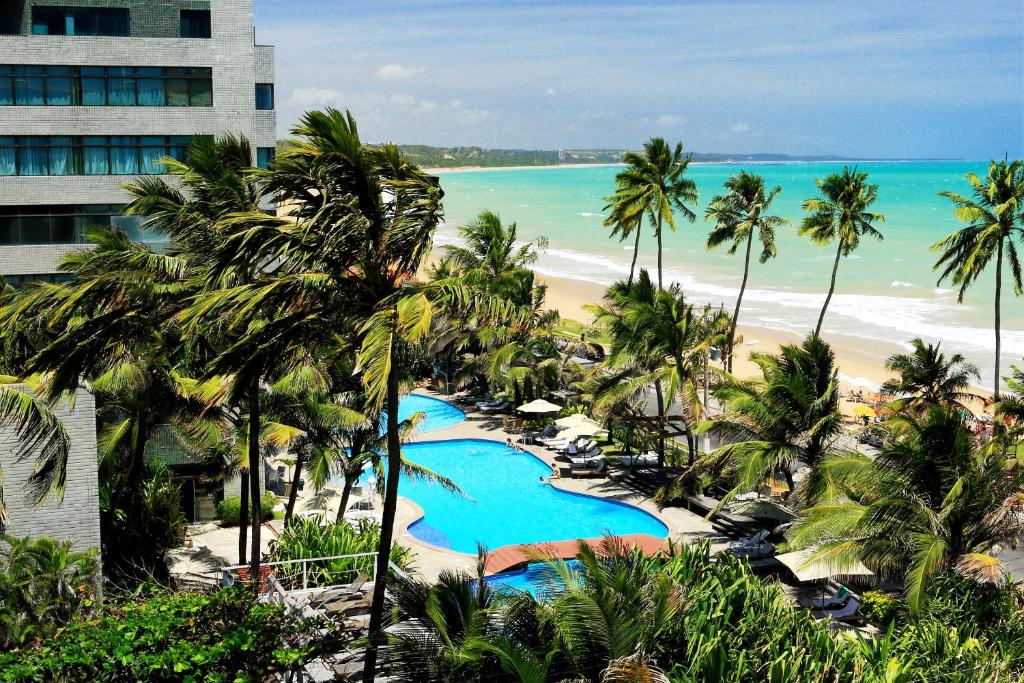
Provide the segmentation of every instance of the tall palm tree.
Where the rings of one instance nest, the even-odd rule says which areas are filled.
[[[999,400],[995,405],[995,414],[1003,419],[1010,420],[1015,426],[1014,432],[1018,434],[1024,427],[1024,367],[1011,366],[1011,375],[1004,378],[1010,391],[1001,395]]]
[[[933,268],[941,269],[940,284],[949,277],[959,288],[958,301],[962,302],[967,290],[994,260],[995,279],[994,300],[995,361],[993,397],[998,401],[1000,392],[1001,312],[1001,301],[1004,260],[1008,267],[1014,293],[1019,297],[1024,289],[1022,282],[1022,255],[1018,249],[1024,249],[1024,161],[991,161],[985,179],[969,172],[966,177],[972,188],[972,196],[968,197],[949,191],[939,193],[955,205],[954,212],[959,221],[969,224],[932,246],[932,250],[942,252]]]
[[[836,242],[836,254],[831,275],[830,286],[814,332],[815,337],[820,335],[825,314],[835,289],[836,277],[840,258],[847,257],[858,247],[863,236],[870,236],[880,240],[884,237],[872,224],[884,222],[884,214],[868,211],[877,198],[877,186],[867,183],[867,173],[858,172],[855,168],[845,167],[842,173],[831,174],[816,182],[822,197],[804,200],[803,209],[811,214],[803,219],[799,232],[800,236],[809,236],[814,243],[823,246]]]
[[[920,610],[930,581],[937,575],[950,570],[980,582],[1003,583],[1006,567],[995,555],[998,548],[1017,543],[1024,530],[1024,467],[1009,452],[1009,441],[999,437],[977,446],[962,417],[945,406],[932,406],[924,416],[898,419],[894,428],[894,440],[877,459],[849,453],[827,458],[821,467],[823,478],[831,483],[795,523],[789,540],[796,546],[818,545],[817,557],[840,565],[858,559],[881,573],[905,573],[907,601],[913,613]]]
[[[730,241],[728,253],[733,256],[742,245],[745,250],[743,276],[728,334],[725,370],[732,372],[732,367],[736,327],[749,272],[750,260],[755,233],[761,244],[759,262],[763,264],[776,256],[775,229],[788,223],[787,219],[767,213],[776,196],[781,192],[781,187],[777,186],[766,192],[763,177],[742,171],[737,175],[731,176],[725,183],[726,194],[714,196],[706,211],[705,219],[714,221],[715,225],[708,236],[707,247],[712,249]]]
[[[644,215],[641,213],[628,219],[624,219],[613,212],[604,218],[604,226],[611,228],[609,237],[619,237],[620,242],[628,239],[630,235],[634,235],[634,243],[629,276],[627,280],[627,287],[632,284],[639,252],[639,245]]]
[[[692,157],[683,155],[683,148],[680,142],[673,149],[661,138],[651,138],[644,146],[643,154],[629,152],[624,155],[625,169],[616,174],[616,191],[606,198],[607,205],[604,209],[611,211],[605,224],[638,227],[645,216],[654,228],[658,246],[658,288],[663,288],[662,254],[663,250],[663,226],[666,222],[671,230],[675,231],[675,211],[679,212],[687,221],[694,222],[697,216],[691,207],[697,200],[697,187],[695,181],[684,176]]]
[[[736,495],[755,488],[772,479],[783,478],[793,492],[792,468],[798,461],[813,468],[805,490],[811,490],[816,484],[815,469],[829,451],[842,428],[837,375],[832,348],[818,337],[811,335],[799,345],[783,345],[778,354],[753,354],[752,358],[760,367],[763,377],[757,380],[741,380],[727,376],[714,390],[714,396],[726,406],[725,412],[700,424],[697,430],[721,437],[726,444],[698,460],[697,465],[659,493],[659,499],[668,500],[677,492],[688,488],[705,475],[726,476],[734,485],[722,499],[722,505]]]
[[[913,411],[920,412],[933,405],[944,405],[958,410],[970,411],[963,403],[977,397],[969,389],[971,381],[980,379],[979,369],[960,354],[955,354],[948,359],[940,352],[941,344],[926,344],[918,337],[911,341],[913,352],[909,354],[893,354],[886,362],[887,370],[897,373],[898,377],[885,382],[882,387],[883,393],[898,397],[895,402],[898,408],[909,408]]]

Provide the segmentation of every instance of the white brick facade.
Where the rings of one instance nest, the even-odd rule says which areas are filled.
[[[71,440],[66,488],[63,500],[51,495],[38,506],[26,496],[25,483],[34,470],[34,461],[30,458],[15,462],[17,443],[12,432],[6,428],[0,428],[0,467],[3,473],[4,497],[7,510],[7,524],[4,533],[14,536],[47,536],[59,539],[72,539],[77,549],[100,548],[95,402],[93,396],[84,390],[78,390],[73,409],[65,403],[55,409]]]
[[[143,15],[136,21],[137,0],[123,1],[132,10],[132,37],[105,37],[38,35],[0,35],[0,64],[27,65],[211,67],[213,82],[213,107],[102,106],[0,106],[0,135],[191,135],[235,133],[246,135],[254,148],[276,146],[276,112],[255,110],[255,83],[274,82],[274,47],[254,44],[252,0],[217,0],[211,3],[211,39],[133,37],[145,31]],[[127,202],[127,194],[120,186],[134,177],[107,175],[101,176],[0,176],[0,205],[119,204]],[[74,247],[61,245],[35,246],[0,246],[0,275],[54,273],[59,256]],[[2,3],[0,13],[26,11],[16,3]],[[83,3],[50,1],[44,4],[78,6]],[[117,6],[117,2],[103,2],[103,6]],[[182,7],[194,6],[183,0]]]

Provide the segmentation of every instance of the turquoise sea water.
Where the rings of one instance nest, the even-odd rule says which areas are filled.
[[[951,284],[938,285],[930,246],[960,226],[948,201],[936,195],[943,190],[970,193],[963,174],[986,171],[984,162],[875,162],[857,164],[880,187],[876,210],[885,214],[884,241],[865,240],[855,254],[842,262],[825,330],[900,344],[917,335],[967,355],[990,377],[993,365],[992,298],[995,271],[986,274],[958,305]],[[442,173],[447,223],[438,231],[437,246],[456,240],[456,228],[484,208],[496,209],[507,222],[515,221],[524,240],[546,235],[551,246],[535,266],[543,274],[589,281],[605,285],[628,274],[633,244],[609,240],[602,224],[603,198],[613,190],[616,167],[548,168]],[[803,200],[816,195],[815,178],[843,169],[841,162],[743,165],[766,178],[767,183],[783,187],[774,210],[793,222],[778,235],[779,258],[767,264],[753,264],[740,323],[804,333],[813,327],[826,292],[834,250],[815,246],[796,235]],[[729,257],[723,248],[710,253],[704,246],[709,225],[701,218],[695,223],[678,222],[676,233],[665,235],[665,277],[680,282],[693,301],[734,304],[741,274],[741,256]],[[1024,357],[1024,300],[1004,288],[1002,369]],[[720,193],[724,181],[742,167],[729,164],[692,165],[689,174],[699,185],[699,216],[713,195]],[[641,241],[640,265],[656,270],[655,240],[647,234]]]
[[[609,532],[617,535],[643,533],[658,537],[667,536],[667,528],[653,516],[637,508],[612,501],[561,491],[539,480],[551,474],[550,468],[536,457],[494,441],[467,439],[413,444],[403,447],[405,457],[451,479],[465,492],[466,496],[448,492],[436,484],[401,477],[399,495],[416,502],[424,510],[424,517],[410,527],[410,533],[428,543],[466,553],[475,553],[478,541],[493,550],[505,545],[599,537]]]

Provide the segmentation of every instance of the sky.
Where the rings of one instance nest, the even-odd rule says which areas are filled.
[[[732,2],[599,2],[458,0],[405,2],[348,0],[255,0],[256,42],[276,45],[278,126],[282,138],[304,110],[329,106],[353,111],[364,140],[445,146],[462,145],[525,149],[638,148],[651,135],[682,142],[688,151],[869,157],[981,159],[1024,155],[1024,2],[997,0],[899,0]]]

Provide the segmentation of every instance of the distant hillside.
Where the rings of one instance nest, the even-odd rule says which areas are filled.
[[[545,150],[490,149],[475,146],[461,147],[439,147],[424,145],[398,145],[410,161],[423,168],[542,166],[549,166],[563,164],[620,163],[627,149],[579,149]],[[692,153],[693,160],[703,162],[752,162],[829,161],[846,160],[846,157],[828,156],[796,156],[772,153],[752,154]]]

